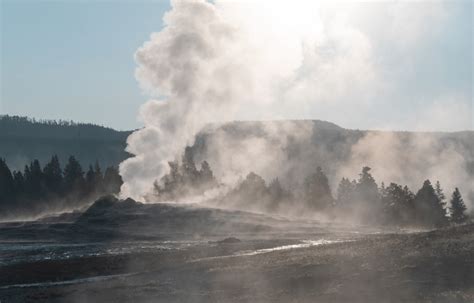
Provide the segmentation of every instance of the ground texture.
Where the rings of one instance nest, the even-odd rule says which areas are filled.
[[[322,302],[474,302],[474,224],[429,232],[417,233],[363,235],[346,242],[272,251],[258,254],[235,254],[242,251],[254,251],[259,249],[297,243],[293,240],[252,240],[226,244],[215,244],[178,252],[136,253],[117,256],[102,256],[60,260],[44,260],[31,263],[20,263],[0,267],[0,301],[5,302]]]

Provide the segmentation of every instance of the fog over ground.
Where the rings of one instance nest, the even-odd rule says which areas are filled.
[[[152,189],[153,183],[167,172],[169,161],[180,157],[186,145],[192,145],[198,132],[210,123],[238,120],[319,119],[343,123],[343,127],[358,126],[363,121],[373,121],[380,129],[443,130],[472,129],[472,93],[468,79],[472,80],[472,73],[454,84],[443,78],[444,67],[458,68],[458,61],[437,61],[437,50],[430,49],[446,27],[450,25],[464,7],[442,2],[376,2],[372,3],[316,1],[212,1],[172,1],[172,8],[164,17],[165,29],[152,35],[135,54],[137,64],[136,77],[144,92],[152,98],[139,108],[139,118],[146,126],[129,136],[127,151],[135,155],[121,164],[120,171],[124,181],[121,195],[141,199]],[[473,161],[451,145],[440,145],[435,136],[416,135],[407,139],[388,133],[368,133],[352,147],[349,161],[343,163],[333,175],[335,181],[340,176],[354,177],[363,164],[376,168],[375,176],[386,182],[417,183],[420,178],[440,179],[450,193],[453,186],[469,189],[470,184],[467,166]],[[291,133],[297,142],[311,137],[311,129],[300,123],[283,123],[277,126],[270,124],[265,128],[272,150],[279,150],[287,144],[288,137],[280,136],[282,132]],[[238,156],[244,159],[258,159],[261,166],[270,167],[282,162],[279,153],[272,153],[266,143],[254,138],[241,143],[246,146]],[[422,168],[405,160],[423,158]],[[437,67],[423,69],[431,62],[423,59],[431,56]],[[234,153],[219,143],[224,152]],[[213,167],[218,171],[225,171],[226,167]],[[252,168],[243,166],[242,173]],[[217,161],[209,160],[212,164],[219,165]],[[392,115],[396,111],[408,111]]]

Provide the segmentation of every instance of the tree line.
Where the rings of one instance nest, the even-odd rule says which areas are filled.
[[[85,165],[99,161],[100,167],[117,166],[131,155],[125,151],[126,139],[130,132],[117,131],[98,125],[59,120],[38,120],[31,118],[16,116],[0,115],[0,157],[9,164],[11,169],[17,169],[24,173],[23,168],[32,159],[36,159],[42,164],[49,163],[52,155],[56,155],[61,163],[66,164],[69,160],[70,155],[74,155],[76,160]],[[87,171],[87,165],[83,168]],[[23,160],[28,158],[28,162]]]
[[[327,176],[321,168],[317,167],[314,173],[306,177],[301,184],[293,188],[285,188],[277,177],[267,185],[264,179],[252,171],[233,188],[227,191],[224,196],[219,196],[209,201],[214,204],[251,211],[262,211],[272,213],[281,213],[306,214],[317,213],[326,215],[331,218],[343,220],[349,219],[363,223],[383,225],[406,226],[442,227],[452,223],[457,224],[467,222],[466,207],[459,189],[455,188],[449,200],[444,193],[438,180],[433,186],[430,180],[424,181],[420,189],[415,192],[411,191],[408,186],[391,183],[387,186],[383,183],[379,186],[370,172],[371,167],[363,167],[357,179],[353,180],[343,177],[339,184],[334,198]],[[161,179],[155,183],[155,189],[150,198],[156,201],[185,198],[194,195],[199,195],[210,189],[218,187],[219,183],[214,176],[208,163],[204,161],[201,165],[201,169],[197,169],[189,149],[186,149],[181,164],[176,162],[170,162],[170,172]]]
[[[59,126],[67,126],[88,125],[93,125],[95,124],[81,123],[77,123],[71,120],[71,121],[59,119],[60,120],[46,119],[39,119],[22,116],[18,116],[12,115],[14,116],[6,115],[0,115],[0,120],[1,118],[2,123],[17,124],[15,125],[28,123],[37,124],[37,123],[41,124]]]
[[[407,185],[403,186],[393,182],[387,186],[382,182],[379,187],[370,172],[370,167],[363,167],[358,179],[350,181],[346,177],[340,181],[337,192],[336,207],[356,216],[365,222],[383,223],[388,225],[442,227],[452,223],[464,223],[468,219],[466,213],[466,206],[458,188],[455,188],[449,200],[449,204],[439,181],[433,185],[430,180],[425,180],[420,188],[415,193],[411,191]]]
[[[4,159],[0,158],[0,218],[12,218],[20,216],[35,216],[49,212],[76,209],[93,200],[101,195],[118,193],[123,182],[116,167],[109,167],[103,172],[98,162],[88,167],[87,171],[84,171],[80,163],[74,156],[70,156],[63,170],[59,158],[55,154],[43,168],[38,160],[33,160],[30,164],[25,166],[23,171],[11,171]]]
[[[363,167],[358,179],[352,180],[345,177],[340,181],[334,197],[327,176],[321,168],[317,167],[314,173],[304,178],[299,185],[291,188],[284,186],[277,177],[268,183],[260,176],[252,171],[231,189],[207,202],[250,211],[262,211],[272,213],[310,214],[314,213],[323,214],[333,219],[350,219],[365,223],[401,226],[418,226],[441,227],[451,223],[462,223],[467,220],[466,207],[458,187],[447,200],[439,182],[433,184],[427,179],[418,191],[413,192],[407,187],[392,182],[387,186],[383,183],[379,186],[367,167]],[[5,160],[0,158],[0,218],[22,216],[34,216],[44,213],[78,208],[94,200],[101,195],[118,193],[123,182],[116,167],[108,167],[104,173],[97,162],[84,171],[78,160],[71,155],[63,169],[57,156],[53,156],[43,168],[38,160],[34,160],[21,171],[11,171]],[[146,198],[153,201],[168,201],[201,195],[207,191],[223,186],[214,175],[208,162],[203,161],[198,169],[193,159],[191,149],[187,148],[180,162],[169,162],[170,172],[154,183],[154,191]]]
[[[66,138],[77,137],[91,139],[103,139],[104,137],[115,140],[124,141],[130,132],[117,131],[111,128],[100,125],[89,123],[77,123],[73,121],[57,120],[37,119],[19,116],[0,115],[0,133],[2,137],[12,136],[19,137],[28,137],[43,138],[47,137],[62,138]]]

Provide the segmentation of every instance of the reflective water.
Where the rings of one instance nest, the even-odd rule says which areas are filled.
[[[43,260],[61,260],[73,258],[80,258],[92,256],[113,255],[119,255],[142,252],[154,252],[158,251],[182,249],[202,243],[197,241],[145,241],[139,242],[135,241],[133,242],[92,243],[65,243],[43,242],[28,242],[6,243],[0,243],[0,266],[26,262],[33,262]]]

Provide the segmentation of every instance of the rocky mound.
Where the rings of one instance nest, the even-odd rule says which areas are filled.
[[[74,213],[77,219],[71,222],[72,215],[60,216],[50,219],[28,222],[21,222],[13,224],[0,224],[0,241],[22,240],[33,241],[62,241],[73,242],[90,241],[95,242],[108,241],[163,240],[194,239],[204,238],[211,240],[225,239],[231,235],[245,238],[249,236],[256,237],[275,232],[279,234],[327,232],[328,226],[318,225],[316,221],[304,221],[300,222],[274,218],[260,214],[241,211],[219,209],[206,207],[194,204],[172,203],[143,203],[130,199],[121,200],[111,196],[105,196],[96,201],[85,211],[79,215]]]
[[[241,233],[254,233],[271,231],[281,221],[261,215],[238,211],[233,211],[201,207],[196,205],[163,203],[140,203],[132,199],[120,200],[112,196],[107,196],[98,200],[81,215],[74,224],[74,229],[78,230],[83,229],[99,231],[112,231],[116,234],[133,236],[163,237],[189,236],[222,235]]]

